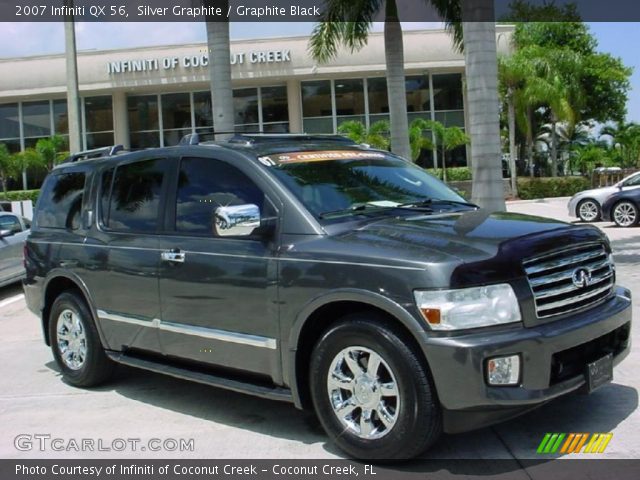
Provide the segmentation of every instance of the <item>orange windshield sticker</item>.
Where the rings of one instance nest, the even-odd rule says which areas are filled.
[[[385,158],[384,153],[363,151],[345,150],[336,150],[334,151],[317,151],[295,152],[290,152],[279,154],[274,154],[267,156],[259,157],[259,161],[265,165],[270,166],[285,164],[335,160],[349,160],[371,158]]]

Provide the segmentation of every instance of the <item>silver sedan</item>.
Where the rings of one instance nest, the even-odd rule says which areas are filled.
[[[23,249],[26,239],[30,232],[31,222],[25,218],[10,212],[0,212],[0,287],[16,282],[21,280],[25,273],[23,262]]]
[[[569,216],[576,217],[585,222],[595,222],[601,220],[601,207],[605,200],[611,195],[621,190],[635,189],[640,187],[640,171],[625,178],[613,186],[587,190],[578,193],[571,198],[568,204]]]

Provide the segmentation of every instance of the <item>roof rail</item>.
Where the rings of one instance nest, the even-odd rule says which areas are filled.
[[[350,145],[357,145],[357,143],[345,136],[332,134],[254,134],[243,133],[235,135],[227,141],[230,143],[241,143],[249,145],[253,145],[269,143],[294,142],[305,142],[312,143],[323,142],[338,143]]]
[[[124,150],[123,145],[112,145],[114,146],[105,147],[89,150],[78,152],[69,156],[65,162],[76,162],[82,160],[92,159],[97,158],[110,156],[114,155],[119,152]]]

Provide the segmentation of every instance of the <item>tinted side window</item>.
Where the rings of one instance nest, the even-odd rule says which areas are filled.
[[[176,231],[194,234],[212,234],[213,216],[216,207],[223,206],[249,204],[256,204],[262,211],[264,200],[264,194],[249,177],[235,167],[225,162],[204,158],[185,158],[181,160],[178,182],[176,213]]]
[[[120,231],[151,232],[157,231],[161,191],[167,168],[167,159],[155,159],[117,166],[115,173],[107,212],[103,212],[103,221],[109,229]]]
[[[17,217],[13,215],[2,215],[0,218],[0,230],[9,230],[15,233],[22,232],[22,227]]]
[[[82,202],[82,198],[85,181],[85,174],[81,172],[64,174],[50,175],[47,179],[41,191],[41,197],[38,203],[38,210],[36,214],[36,221],[39,227],[58,228],[65,228],[73,230],[80,228],[81,222],[80,222]]]

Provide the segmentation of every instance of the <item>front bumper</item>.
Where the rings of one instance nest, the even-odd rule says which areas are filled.
[[[552,399],[580,388],[587,382],[584,373],[586,364],[611,352],[616,366],[628,353],[630,348],[631,294],[627,289],[616,287],[614,296],[602,304],[589,310],[531,328],[519,327],[452,336],[424,336],[422,346],[429,363],[444,414],[444,430],[449,433],[470,430],[508,419],[537,407]],[[486,385],[484,368],[488,357],[521,354],[521,384],[513,387],[498,387]]]

